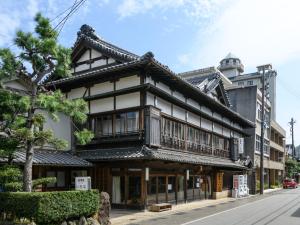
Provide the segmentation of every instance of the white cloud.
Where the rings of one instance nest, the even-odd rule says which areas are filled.
[[[193,22],[199,22],[201,19],[210,17],[214,13],[220,9],[219,5],[220,6],[227,2],[232,0],[162,0],[164,1],[158,0],[123,0],[119,6],[117,11],[121,19],[139,14],[161,10],[161,11],[172,10],[176,10],[180,13],[189,18],[193,19]]]
[[[201,43],[201,47],[195,44],[195,50],[193,53],[195,56],[194,67],[196,64],[204,66],[215,64],[229,52],[233,52],[240,57],[246,66],[253,67],[259,64],[268,63],[272,63],[275,65],[280,65],[289,60],[299,56],[300,50],[299,39],[300,41],[300,28],[299,30],[300,19],[299,15],[300,1],[294,0],[285,1],[283,0],[254,0],[250,1],[238,1],[232,2],[233,4],[226,8],[219,15],[215,16],[215,20],[205,30],[200,29],[197,42]]]

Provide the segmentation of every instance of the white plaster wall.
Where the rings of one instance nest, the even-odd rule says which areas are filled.
[[[155,83],[151,76],[148,77],[148,75],[145,80],[145,83],[149,83],[153,85],[155,84]]]
[[[101,53],[93,49],[92,48],[92,53],[91,54],[92,58],[95,58],[100,57],[103,55]]]
[[[109,81],[105,82],[96,84],[90,88],[90,93],[91,95],[95,95],[104,93],[113,91],[114,85],[112,82]]]
[[[222,135],[222,126],[216,123],[214,123],[213,126],[213,131],[218,134]]]
[[[81,87],[79,88],[73,89],[69,92],[68,93],[68,99],[71,99],[82,98],[86,90],[86,88],[85,87]]]
[[[205,128],[204,129],[212,131],[212,122],[204,118],[201,118],[201,128]]]
[[[136,92],[132,93],[118,96],[116,98],[116,109],[119,109],[131,107],[140,106],[140,92]]]
[[[201,106],[201,111],[202,111],[210,115],[212,115],[212,111],[208,108],[204,106]]]
[[[185,115],[186,112],[185,109],[182,108],[175,105],[173,105],[173,117],[183,120],[186,120]]]
[[[78,72],[89,69],[90,67],[90,65],[88,64],[83,64],[81,65],[80,65],[75,68],[75,72]]]
[[[115,59],[111,58],[108,59],[108,64],[110,64],[116,62]]]
[[[112,97],[108,97],[110,98],[107,98],[95,100],[90,101],[90,113],[97,113],[101,112],[110,111],[114,109],[114,98]]]
[[[146,98],[146,105],[150,105],[155,106],[154,99],[154,95],[148,92],[147,91]]]
[[[92,63],[91,66],[93,68],[101,66],[106,65],[106,59],[99,59],[101,60],[97,60]]]
[[[122,89],[135,86],[140,85],[140,78],[136,75],[131,76],[122,78],[118,81],[116,83],[116,90]]]
[[[224,117],[223,116],[223,121],[228,124],[231,124],[231,122],[228,118]]]
[[[7,87],[8,87],[19,90],[27,91],[28,89],[27,87],[16,80],[12,80],[10,81],[4,82],[4,86]]]
[[[46,119],[46,123],[44,125],[43,129],[46,130],[48,129],[53,130],[54,136],[57,138],[67,141],[68,145],[66,149],[66,150],[70,150],[71,146],[71,122],[70,117],[67,116],[61,113],[58,114],[59,120],[58,122],[53,121],[47,112],[39,111],[44,114]]]
[[[156,85],[158,88],[170,94],[171,94],[171,90],[168,86],[161,82],[157,82]]]
[[[188,104],[193,107],[200,110],[200,106],[197,102],[192,99],[188,98],[187,100],[187,104]]]
[[[187,118],[187,122],[188,122],[195,125],[200,127],[200,116],[197,115],[193,113],[189,112],[188,111]]]
[[[217,118],[221,120],[222,120],[222,116],[219,114],[215,112],[213,113],[213,117]]]
[[[170,115],[171,115],[171,103],[168,102],[158,97],[157,98],[157,107],[161,109],[162,112],[167,114]]]
[[[86,50],[82,55],[77,61],[78,62],[80,62],[85,61],[90,59],[90,55],[88,54],[90,54],[89,50]]]
[[[227,128],[223,127],[223,136],[225,136],[229,138],[230,138],[230,130]]]
[[[173,94],[173,96],[182,101],[185,102],[185,97],[180,93],[176,91],[174,91]]]

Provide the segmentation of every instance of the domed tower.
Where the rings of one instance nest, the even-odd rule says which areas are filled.
[[[220,61],[220,64],[218,68],[225,76],[229,78],[237,76],[244,72],[244,67],[240,59],[231,53],[229,53],[225,58]]]

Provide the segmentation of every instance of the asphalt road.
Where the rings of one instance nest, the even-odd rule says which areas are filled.
[[[296,189],[290,190],[283,190],[275,193],[264,195],[263,197],[259,196],[251,198],[239,200],[208,207],[196,209],[184,212],[176,213],[172,215],[164,216],[155,218],[137,223],[131,223],[131,225],[158,225],[156,224],[165,225],[239,225],[300,225],[300,188]]]

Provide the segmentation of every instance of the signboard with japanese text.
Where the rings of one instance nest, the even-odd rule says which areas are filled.
[[[75,180],[75,190],[90,190],[91,188],[91,177],[76,177]]]

